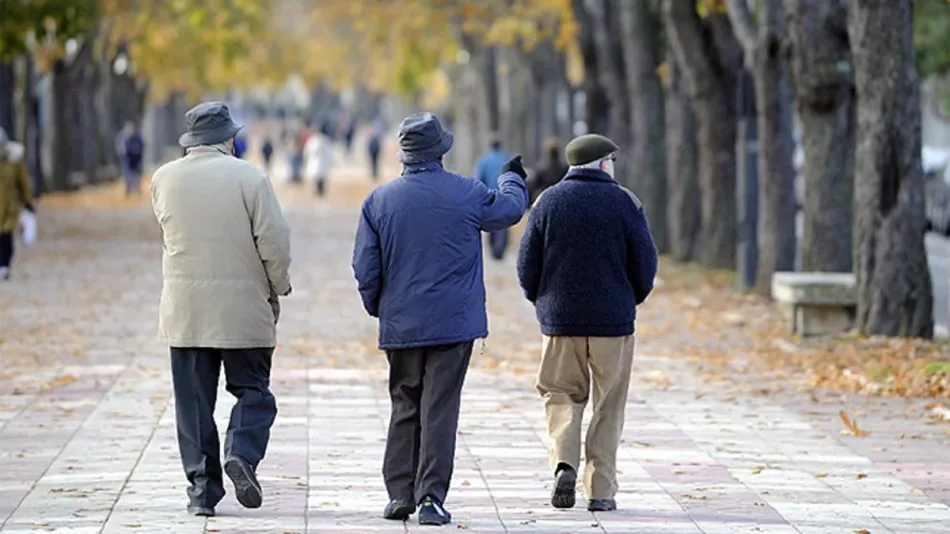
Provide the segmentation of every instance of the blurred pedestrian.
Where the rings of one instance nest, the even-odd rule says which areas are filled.
[[[529,181],[529,192],[531,197],[532,206],[543,191],[559,182],[563,178],[569,168],[563,161],[561,157],[561,149],[559,143],[555,140],[549,140],[546,144],[546,160],[543,167],[536,173],[533,180]]]
[[[440,525],[451,522],[451,515],[443,507],[453,471],[461,391],[475,340],[487,336],[487,326],[480,232],[498,230],[512,226],[522,218],[528,199],[520,157],[503,164],[498,189],[490,189],[479,182],[453,174],[444,169],[441,158],[452,148],[453,137],[430,112],[408,116],[400,125],[399,141],[402,176],[375,189],[364,202],[356,238],[353,267],[364,307],[370,316],[379,318],[379,347],[386,352],[390,367],[389,382],[392,410],[383,467],[385,485],[391,500],[383,512],[386,519],[405,520],[419,507],[419,524]]]
[[[262,147],[262,154],[265,170],[268,170],[270,167],[270,162],[273,154],[274,148],[272,143],[270,137],[265,137]]]
[[[355,135],[356,125],[356,119],[351,115],[347,114],[347,115],[343,122],[344,128],[343,137],[345,148],[347,154],[351,154],[353,140]]]
[[[379,171],[379,158],[382,147],[382,141],[385,130],[385,124],[381,116],[373,120],[371,126],[370,135],[367,146],[370,163],[371,175],[374,182],[378,181]]]
[[[22,144],[9,141],[4,129],[0,127],[0,280],[8,280],[11,276],[11,267],[14,254],[15,233],[20,223],[21,211],[25,210],[31,214],[36,213],[33,205],[32,186],[29,179],[24,155],[25,151]]]
[[[320,197],[324,196],[326,192],[326,183],[332,170],[333,158],[332,152],[333,148],[328,126],[325,124],[319,132],[310,136],[304,149],[306,178],[314,182],[316,195]]]
[[[279,298],[292,292],[288,272],[290,261],[290,232],[270,182],[259,168],[233,156],[235,138],[241,128],[232,120],[227,104],[207,101],[186,112],[186,131],[179,141],[188,154],[157,169],[151,185],[152,205],[163,235],[163,284],[159,324],[160,337],[170,348],[179,450],[188,481],[189,513],[200,516],[214,516],[215,506],[225,496],[218,435],[214,415],[220,370],[224,367],[227,390],[238,400],[233,408],[224,446],[224,472],[232,480],[238,502],[249,509],[261,506],[263,495],[255,473],[266,451],[277,408],[269,386],[280,308]]]
[[[233,144],[234,146],[233,155],[239,159],[243,159],[245,154],[247,150],[247,142],[245,137],[243,134],[239,134],[238,136],[234,138]]]
[[[501,149],[501,142],[497,137],[493,136],[490,142],[490,150],[479,158],[476,163],[474,172],[475,178],[491,189],[495,189],[503,166],[511,157]],[[506,227],[489,233],[489,244],[492,256],[496,260],[502,260],[508,247],[509,231]]]
[[[126,196],[141,194],[141,180],[143,169],[145,143],[134,122],[127,120],[123,130],[119,133],[116,143],[117,153],[124,183]]]
[[[586,465],[583,486],[589,511],[599,512],[616,510],[617,476],[616,456],[622,433],[634,351],[634,325],[637,307],[651,293],[657,268],[657,253],[640,200],[613,180],[616,144],[600,135],[584,135],[573,140],[565,148],[570,169],[562,181],[545,192],[531,211],[518,258],[518,277],[527,299],[535,305],[543,340],[542,358],[536,386],[545,401],[548,434],[552,443],[550,461],[555,478],[551,504],[558,509],[574,507],[577,472],[580,466],[582,417],[592,391],[594,411],[586,437]]]

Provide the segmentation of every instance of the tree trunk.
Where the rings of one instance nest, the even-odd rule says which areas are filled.
[[[595,39],[596,33],[606,30],[595,26],[594,21],[585,8],[584,4],[585,0],[572,0],[572,9],[578,25],[578,35],[584,69],[584,79],[582,88],[585,96],[585,110],[584,119],[588,132],[606,133],[608,126],[609,103],[600,79],[600,69],[605,68],[608,63],[602,58],[598,57],[598,49]]]
[[[15,130],[14,105],[14,94],[15,82],[13,64],[5,62],[0,62],[0,125],[11,139],[17,137]]]
[[[852,208],[854,193],[855,107],[851,55],[847,31],[847,6],[821,0],[785,0],[788,32],[792,55],[791,64],[795,87],[797,109],[803,125],[804,177],[804,226],[802,242],[802,270],[809,271],[848,272],[852,271]]]
[[[666,117],[666,158],[668,186],[668,200],[667,219],[669,230],[669,248],[672,255],[677,260],[686,262],[698,260],[700,249],[699,239],[701,227],[700,189],[698,179],[698,161],[696,131],[696,120],[691,104],[683,86],[682,74],[671,48],[666,56],[669,69],[669,86],[667,90],[665,107]]]
[[[759,294],[770,296],[773,272],[794,270],[796,249],[796,211],[794,189],[792,97],[787,64],[781,55],[781,42],[785,34],[782,0],[765,0],[759,3],[758,20],[754,23],[746,0],[729,0],[729,15],[744,50],[746,62],[754,76],[758,127],[758,172],[759,180],[757,241],[758,255],[755,289]]]
[[[668,252],[666,217],[667,189],[666,174],[664,93],[657,71],[659,63],[659,37],[655,29],[660,26],[647,2],[622,2],[618,3],[622,34],[627,83],[630,95],[632,151],[632,167],[635,171],[632,183],[635,192],[643,202],[649,215],[650,225],[655,242],[661,253]]]
[[[734,36],[728,17],[723,14],[712,14],[702,21],[697,13],[695,0],[664,0],[665,15],[673,49],[683,72],[696,115],[698,127],[699,161],[699,180],[701,192],[702,247],[701,262],[707,268],[734,270],[736,261],[736,128],[737,114],[735,96],[738,74],[741,64],[741,50]]]
[[[852,0],[850,4],[849,33],[853,53],[857,106],[857,135],[855,195],[854,260],[858,294],[857,327],[862,333],[883,335],[933,337],[931,280],[924,241],[925,223],[924,186],[921,162],[921,116],[919,83],[913,33],[912,0]]]
[[[500,124],[499,99],[496,51],[495,47],[487,47],[484,52],[484,60],[481,66],[480,75],[485,87],[486,106],[488,111],[487,120],[488,131],[496,135],[500,135]]]
[[[615,16],[615,3],[611,0],[585,0],[584,5],[595,26],[594,37],[597,53],[600,82],[605,91],[609,111],[608,115],[606,135],[622,148],[615,166],[615,178],[619,183],[632,188],[636,188],[631,180],[633,168],[631,159],[630,140],[631,131],[630,118],[630,103],[623,57],[623,48],[620,38],[619,24]]]

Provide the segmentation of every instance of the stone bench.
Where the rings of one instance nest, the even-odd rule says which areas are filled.
[[[772,297],[779,304],[790,307],[790,324],[793,332],[803,336],[825,335],[849,331],[853,326],[857,301],[855,276],[851,273],[793,272],[781,272],[773,274],[772,287]]]

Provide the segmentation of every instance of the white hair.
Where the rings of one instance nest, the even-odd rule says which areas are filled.
[[[577,169],[581,169],[602,170],[601,166],[604,161],[610,161],[611,163],[608,173],[613,177],[612,154],[607,156],[606,156],[584,164],[578,165],[573,165],[569,166],[569,171]]]
[[[9,139],[5,130],[3,127],[0,127],[0,143],[6,143]]]

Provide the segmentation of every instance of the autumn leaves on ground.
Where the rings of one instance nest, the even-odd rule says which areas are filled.
[[[870,395],[934,397],[936,403],[950,398],[950,347],[947,343],[905,339],[861,338],[849,334],[830,339],[803,340],[789,334],[784,312],[762,298],[735,291],[731,274],[704,270],[663,259],[655,292],[638,313],[638,353],[682,359],[710,381],[731,381],[781,383],[797,389],[817,388],[852,391]],[[40,202],[40,212],[71,213],[76,216],[45,218],[40,236],[133,239],[143,243],[158,237],[142,212],[147,208],[148,196],[125,198],[118,183],[48,196]],[[540,344],[533,315],[509,271],[515,260],[511,257],[486,269],[492,335],[477,356],[474,365],[528,376],[535,371]],[[305,183],[297,189],[278,183],[278,190],[287,208],[356,207],[372,185],[366,180],[343,177],[331,184],[329,200],[316,201]],[[30,356],[14,364],[41,359],[39,350],[27,350],[22,342],[56,326],[46,317],[37,317],[32,334],[21,329],[24,323],[0,321],[0,347],[5,355]],[[361,334],[348,349],[372,353],[372,340]],[[61,340],[59,353],[84,349],[70,346],[66,338],[56,334]],[[115,224],[123,211],[137,211],[129,223]],[[20,259],[23,270],[27,270],[32,251],[25,251]],[[67,263],[69,254],[83,254],[81,247],[59,252]],[[300,350],[292,340],[285,340],[288,351]],[[97,213],[97,217],[81,217],[86,210]],[[344,365],[354,360],[342,359]]]

